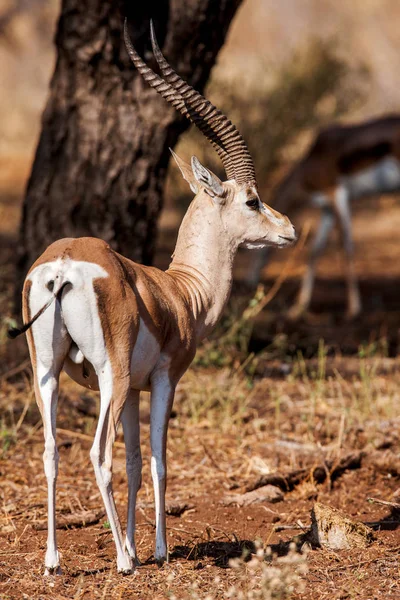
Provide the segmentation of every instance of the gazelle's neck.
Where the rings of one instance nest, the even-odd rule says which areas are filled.
[[[193,200],[182,222],[172,262],[167,272],[175,278],[187,296],[193,310],[193,314],[196,321],[198,338],[203,338],[217,322],[228,299],[231,290],[232,282],[233,263],[238,247],[238,243],[230,238],[221,219],[219,209],[206,194],[202,193]]]

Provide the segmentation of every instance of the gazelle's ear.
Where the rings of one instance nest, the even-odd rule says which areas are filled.
[[[194,156],[192,156],[191,163],[193,173],[197,181],[212,198],[221,198],[225,195],[223,186],[221,180],[217,176],[202,165],[198,159]]]
[[[191,165],[182,159],[170,148],[170,151],[175,161],[179,168],[184,179],[188,182],[191,189],[194,194],[196,194],[199,192],[200,188],[193,173]]]

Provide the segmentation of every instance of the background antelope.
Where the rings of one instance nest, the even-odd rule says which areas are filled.
[[[277,187],[274,192],[271,204],[279,210],[284,211],[307,200],[321,209],[321,218],[313,240],[306,270],[303,277],[297,300],[289,312],[289,317],[297,318],[308,309],[311,301],[317,261],[325,249],[330,234],[335,224],[339,228],[344,252],[347,284],[347,316],[351,318],[357,316],[361,310],[361,303],[358,283],[354,267],[354,248],[352,231],[350,201],[372,195],[393,193],[400,190],[400,116],[393,115],[352,125],[334,125],[320,131],[309,149]],[[254,260],[253,282],[258,281],[260,271],[266,259],[265,250]]]
[[[142,61],[130,42],[125,22],[125,42],[132,61],[145,80],[173,106],[192,121],[202,131],[221,157],[228,179],[224,183],[192,157],[190,165],[173,154],[182,174],[196,195],[182,221],[172,262],[166,272],[136,264],[113,251],[103,240],[92,238],[63,239],[51,244],[30,269],[23,288],[23,315],[26,325],[12,335],[28,330],[28,344],[33,367],[35,395],[44,421],[45,452],[43,457],[48,486],[48,536],[45,560],[46,573],[58,572],[59,566],[55,522],[55,489],[58,467],[58,453],[56,443],[56,411],[60,373],[63,368],[72,379],[86,387],[100,390],[100,416],[90,455],[116,546],[118,571],[129,574],[138,562],[134,540],[136,495],[141,484],[141,458],[139,432],[139,394],[141,390],[151,390],[151,471],[154,485],[156,520],[156,561],[161,565],[167,556],[165,509],[167,427],[177,383],[193,359],[198,343],[218,321],[231,289],[233,261],[238,247],[261,248],[269,245],[283,248],[295,240],[294,228],[288,219],[260,201],[253,163],[244,141],[234,126],[220,111],[183,81],[166,62],[151,31],[153,50],[162,73],[159,77]],[[124,433],[128,482],[128,511],[126,536],[124,541],[112,491],[112,446],[120,419]]]

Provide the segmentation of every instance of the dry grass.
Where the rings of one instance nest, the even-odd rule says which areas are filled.
[[[103,598],[113,589],[113,597],[198,599],[235,598],[248,600],[291,597],[294,589],[305,598],[317,598],[309,584],[316,575],[313,562],[320,563],[324,551],[314,551],[307,557],[286,551],[270,563],[257,545],[260,538],[265,549],[272,544],[279,555],[295,531],[277,533],[273,522],[294,527],[299,519],[306,527],[313,498],[320,498],[368,521],[375,520],[376,508],[365,501],[369,495],[391,500],[400,471],[394,450],[399,441],[399,421],[396,410],[399,400],[399,374],[387,376],[382,366],[389,359],[379,355],[356,359],[359,370],[339,375],[340,359],[327,358],[327,348],[321,343],[318,357],[311,362],[299,357],[290,362],[291,374],[284,378],[258,378],[247,371],[250,363],[218,369],[196,366],[188,372],[179,386],[169,436],[169,499],[175,503],[188,502],[192,507],[179,518],[168,517],[168,539],[173,558],[169,567],[158,572],[149,560],[129,583],[116,574],[113,543],[104,522],[59,534],[65,576],[50,582],[41,579],[44,536],[34,528],[45,520],[45,481],[42,471],[42,425],[33,398],[28,367],[1,380],[0,407],[2,418],[0,461],[1,480],[0,557],[0,597],[58,597]],[[58,426],[61,457],[57,504],[58,514],[67,516],[101,509],[101,499],[96,487],[88,455],[96,420],[96,400],[63,377]],[[228,509],[219,503],[226,492],[252,487],[260,476],[275,472],[288,473],[300,468],[309,468],[309,477],[285,495],[283,504]],[[138,543],[141,559],[151,559],[154,533],[149,457],[148,399],[144,396],[141,415],[144,456],[144,485],[140,494]],[[338,480],[317,484],[312,475],[315,465],[336,460],[355,448],[365,453],[364,467]],[[123,447],[119,439],[115,451],[114,474],[115,497],[119,506],[127,505]],[[382,537],[380,556],[375,545],[368,556],[372,564],[392,574],[394,566]],[[320,574],[321,586],[332,580],[339,586],[341,571],[330,570],[326,580]],[[351,584],[359,591],[360,570]],[[339,565],[346,569],[347,559],[342,553]],[[367,472],[376,473],[372,482]],[[349,565],[355,559],[350,552]],[[393,594],[397,588],[391,579]]]

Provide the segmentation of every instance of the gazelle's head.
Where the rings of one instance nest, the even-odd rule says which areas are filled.
[[[215,149],[222,160],[228,179],[224,183],[213,173],[202,165],[196,157],[192,157],[190,165],[172,152],[183,176],[188,182],[193,192],[198,196],[197,201],[201,200],[210,204],[217,211],[224,230],[232,241],[248,248],[261,248],[267,246],[286,246],[294,242],[296,238],[295,230],[289,219],[263,203],[259,196],[253,161],[243,138],[229,119],[199,93],[192,88],[175,73],[162,54],[156,40],[152,24],[151,25],[151,39],[154,54],[161,71],[162,77],[156,74],[145,64],[132,45],[127,30],[127,24],[125,20],[124,34],[126,46],[130,57],[143,78],[173,106],[199,128]]]

